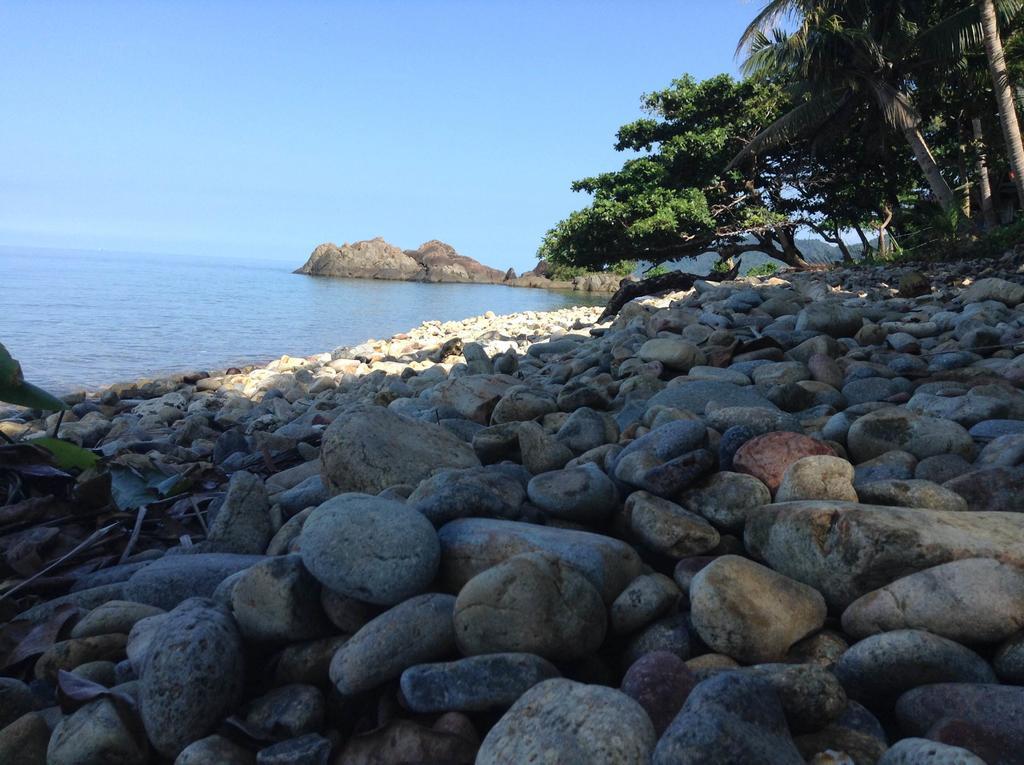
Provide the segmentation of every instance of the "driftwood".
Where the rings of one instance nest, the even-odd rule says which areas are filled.
[[[626,303],[639,297],[670,291],[678,291],[691,289],[697,280],[716,282],[733,280],[738,274],[740,264],[738,260],[728,272],[713,272],[706,277],[679,271],[674,271],[638,281],[624,281],[616,292],[610,298],[606,307],[598,320],[599,323],[611,317],[615,317]]]

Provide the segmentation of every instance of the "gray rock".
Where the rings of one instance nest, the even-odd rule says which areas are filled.
[[[936,683],[997,683],[994,672],[986,662],[974,652],[951,640],[920,630],[905,629],[878,634],[867,638],[852,646],[838,661],[834,671],[849,696],[871,709],[884,710],[892,706],[900,695],[913,688]]]
[[[591,463],[583,466],[543,473],[534,477],[528,484],[528,497],[532,503],[553,517],[584,523],[599,524],[606,520],[618,505],[618,492],[612,480],[597,466]]]
[[[614,419],[608,415],[596,411],[587,407],[582,407],[572,412],[556,433],[556,438],[571,449],[575,454],[580,455],[590,450],[603,445],[616,442],[619,437],[619,429]]]
[[[898,742],[885,752],[876,765],[986,765],[985,761],[963,748],[948,745],[922,738],[906,738]]]
[[[644,491],[635,491],[627,498],[624,511],[629,520],[630,529],[640,542],[653,551],[675,558],[704,554],[718,546],[721,537],[714,527],[700,516],[684,509],[675,503]]]
[[[597,763],[615,763],[619,765],[647,765],[656,742],[655,731],[644,709],[630,697],[614,689],[562,679],[549,679],[533,687],[520,698],[487,734],[477,756],[476,765],[498,765],[536,761],[556,762],[560,765],[593,765]]]
[[[255,765],[255,756],[243,747],[222,736],[215,734],[194,742],[184,749],[174,761],[174,765],[241,765]]]
[[[319,689],[311,685],[303,684],[288,684],[274,689],[254,700],[249,704],[245,714],[246,725],[252,730],[258,731],[268,738],[295,737],[318,730],[322,727],[325,716],[325,703],[323,695]]]
[[[815,589],[739,556],[727,555],[718,558],[699,572],[690,584],[691,617],[694,628],[708,646],[717,652],[745,662],[764,662],[782,659],[792,644],[823,626],[826,614],[825,600]]]
[[[166,610],[173,608],[186,599],[192,597],[211,597],[219,584],[229,576],[266,558],[258,555],[241,555],[229,553],[199,553],[191,555],[166,555],[132,575],[124,587],[124,599],[153,606]]]
[[[328,765],[331,749],[331,740],[315,733],[309,733],[304,735],[274,744],[263,749],[257,754],[256,765]]]
[[[571,449],[552,435],[547,433],[542,426],[535,422],[519,423],[517,432],[518,436],[519,451],[522,456],[522,463],[531,474],[538,474],[560,469],[575,456]]]
[[[679,601],[681,593],[672,580],[661,574],[647,574],[636,578],[614,601],[609,611],[609,619],[613,633],[621,635],[628,634],[642,628],[665,614]]]
[[[337,650],[330,664],[330,679],[341,694],[350,695],[371,689],[385,682],[399,677],[404,670],[417,664],[445,659],[455,652],[455,638],[453,622],[455,596],[433,593],[428,593],[410,598],[370,621]]]
[[[724,471],[711,476],[698,486],[688,490],[681,495],[680,502],[685,508],[706,518],[717,526],[732,531],[737,531],[743,528],[749,515],[755,512],[758,508],[771,503],[771,494],[767,486],[755,477],[746,474]]]
[[[992,300],[998,301],[1012,307],[1024,301],[1024,286],[1010,282],[1001,278],[990,277],[977,280],[960,294],[960,299],[963,304],[977,303]]]
[[[762,765],[804,765],[804,759],[797,750],[787,728],[786,719],[778,696],[771,684],[764,679],[740,672],[724,672],[700,683],[690,694],[681,710],[660,739],[651,761],[652,765],[704,765],[708,763],[758,763]]]
[[[307,572],[298,554],[268,559],[240,572],[230,597],[231,609],[242,635],[248,640],[260,642],[292,642],[325,636],[331,629],[321,607],[318,582]]]
[[[854,422],[847,435],[848,450],[854,462],[862,462],[892,450],[906,451],[921,459],[939,454],[952,453],[971,459],[974,454],[974,444],[969,434],[962,426],[950,421],[911,412],[901,408],[894,407],[875,411],[861,417]]]
[[[811,664],[761,664],[743,670],[767,681],[777,693],[790,729],[793,733],[803,733],[818,730],[838,719],[848,705],[848,699],[842,686],[830,670]]]
[[[329,494],[320,475],[314,475],[304,480],[296,486],[276,494],[272,498],[273,503],[279,505],[284,515],[290,517],[305,509],[318,506],[329,498]]]
[[[731,407],[749,407],[777,409],[776,406],[750,386],[740,386],[714,381],[702,380],[686,381],[686,378],[678,378],[681,383],[671,385],[649,399],[648,408],[656,406],[667,406],[698,413],[704,412],[710,405],[714,408]]]
[[[163,609],[141,603],[136,603],[129,601],[113,600],[91,610],[77,622],[71,631],[70,638],[77,638],[97,636],[113,633],[129,633],[136,622],[144,618],[164,613]]]
[[[877,633],[907,628],[924,630],[966,644],[1000,642],[1024,627],[1024,569],[987,558],[968,558],[936,566],[901,578],[856,600],[844,611],[842,619],[844,632],[859,639]]]
[[[141,765],[149,762],[149,746],[135,710],[110,698],[99,698],[85,704],[61,720],[54,729],[46,754],[47,765]]]
[[[526,553],[511,558],[475,576],[459,592],[454,611],[455,636],[460,651],[466,656],[508,652],[533,653],[555,661],[581,658],[597,649],[603,642],[607,627],[607,617],[600,594],[585,576],[556,556],[545,553]]]
[[[659,337],[646,341],[638,352],[638,356],[644,361],[657,361],[678,372],[686,372],[694,366],[706,363],[704,355],[694,343],[677,336],[678,337]]]
[[[972,464],[959,455],[949,454],[945,455],[936,455],[920,461],[916,466],[913,477],[920,480],[926,480],[940,484],[969,472],[973,469]],[[1021,445],[1024,446],[1024,438]],[[980,464],[981,455],[978,458]]]
[[[324,431],[321,449],[321,469],[325,485],[331,493],[352,492],[377,493],[390,486],[400,484],[417,484],[437,468],[462,468],[479,466],[480,462],[469,445],[452,433],[438,425],[401,416],[381,407],[368,407],[340,416]]]
[[[34,710],[37,705],[35,697],[28,685],[18,679],[5,677],[0,677],[0,730],[24,715]]]
[[[944,488],[955,493],[964,499],[968,510],[973,511],[1019,512],[1023,510],[1020,500],[1024,487],[1024,467],[993,467],[969,472],[948,481],[944,484]]]
[[[896,578],[960,558],[987,557],[1024,565],[1024,514],[985,512],[969,513],[886,507],[849,503],[808,501],[766,506],[748,521],[744,537],[747,551],[780,573],[816,587],[835,608],[844,608],[858,598],[891,582]]]
[[[630,666],[648,653],[657,652],[668,652],[685,661],[690,657],[690,625],[686,613],[673,613],[648,625],[639,632],[631,636],[621,655],[623,665]]]
[[[515,555],[530,552],[549,552],[559,557],[583,573],[598,590],[606,604],[610,604],[627,585],[641,573],[641,561],[635,550],[620,540],[594,533],[501,520],[466,518],[447,523],[438,533],[442,551],[441,578],[448,590],[457,591],[476,575]]]
[[[521,512],[522,506],[526,499],[526,486],[531,476],[521,465],[501,464],[477,468],[440,470],[420,483],[407,499],[409,506],[421,513],[437,526],[462,517],[516,518]]]
[[[918,479],[908,480],[886,480],[858,483],[857,492],[862,502],[868,504],[931,509],[955,512],[966,511],[968,507],[966,500],[954,491],[929,481]]]
[[[400,685],[403,699],[412,711],[422,714],[433,714],[451,711],[475,712],[506,709],[528,690],[543,680],[560,677],[560,673],[550,662],[539,656],[526,653],[496,653],[465,658],[450,662],[418,665],[409,668],[401,674]]]
[[[1002,682],[1020,685],[1024,685],[1024,632],[1020,632],[1005,641],[1000,647],[993,659],[993,666],[997,675]]]
[[[406,505],[395,501],[361,494],[344,494],[327,501],[311,513],[303,528],[299,543],[303,563],[316,579],[335,592],[367,602],[383,605],[393,605],[427,589],[437,573],[440,555],[440,547],[434,527],[424,516]]]
[[[139,702],[142,720],[149,740],[162,755],[173,758],[189,744],[209,734],[236,703],[244,686],[244,661],[241,637],[232,619],[223,611],[213,607],[210,601],[197,598],[185,601],[165,616],[153,617],[160,620],[158,632],[153,638],[142,669]]]
[[[890,450],[878,456],[860,463],[856,466],[854,478],[855,487],[863,483],[871,483],[879,481],[900,480],[911,480],[914,476],[918,463],[917,458],[908,452],[900,450]],[[937,455],[945,457],[953,456],[963,459],[957,455]]]
[[[274,532],[270,514],[270,506],[267,492],[262,481],[256,476],[243,470],[232,474],[225,498],[209,527],[207,541],[211,550],[242,554],[263,554]]]

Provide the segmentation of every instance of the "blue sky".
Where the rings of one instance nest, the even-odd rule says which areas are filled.
[[[545,2],[490,0],[364,0],[360,2],[57,2],[6,0],[0,6],[0,244],[260,257],[300,264],[319,241],[353,241],[379,235],[407,249],[435,237],[492,266],[528,269],[544,231],[587,199],[568,190],[572,180],[618,166],[623,159],[611,147],[616,127],[639,116],[639,96],[688,71],[699,78],[737,69],[733,54],[737,38],[759,5],[740,0],[549,0]]]

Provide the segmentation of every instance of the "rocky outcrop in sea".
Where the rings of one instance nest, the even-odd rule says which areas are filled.
[[[1020,763],[1024,746],[1024,282],[1021,252],[995,262],[855,269],[698,283],[690,291],[636,300],[602,325],[595,307],[427,323],[401,335],[303,359],[285,357],[263,368],[124,385],[77,401],[60,433],[144,478],[153,470],[179,478],[167,500],[151,497],[132,554],[66,570],[44,590],[23,591],[2,635],[23,637],[0,682],[0,761],[34,763],[501,763],[774,764]],[[136,524],[140,510],[121,494],[120,510],[80,502],[69,509],[92,524]],[[9,579],[27,566],[24,524],[0,535]],[[32,439],[57,423],[21,413],[0,423],[9,439]]]
[[[332,243],[324,243],[316,247],[305,264],[294,273],[319,276],[445,283],[471,283],[496,284],[508,286],[600,292],[611,292],[618,288],[622,277],[607,273],[588,273],[563,282],[549,278],[544,263],[518,277],[511,268],[504,272],[484,265],[469,257],[458,254],[452,246],[437,240],[426,242],[415,250],[402,250],[379,237],[372,239],[339,246]]]

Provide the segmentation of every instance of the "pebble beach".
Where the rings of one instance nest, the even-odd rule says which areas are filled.
[[[0,762],[256,765],[454,763],[873,765],[1024,763],[1024,249],[988,261],[783,272],[634,300],[602,323],[600,305],[426,323],[390,338],[253,367],[133,382],[67,398],[72,410],[43,418],[25,410],[0,412],[0,433],[18,443],[53,434],[93,451],[112,474],[109,522],[122,524],[121,555],[66,570],[5,600],[7,624],[48,629],[0,678]],[[71,473],[61,512],[84,515],[96,475]],[[0,533],[8,581],[25,578],[14,554],[25,525]],[[145,480],[132,499],[122,478],[130,471]],[[85,534],[101,524],[78,520]]]

